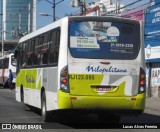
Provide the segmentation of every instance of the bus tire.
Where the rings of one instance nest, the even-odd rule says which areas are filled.
[[[24,95],[23,88],[21,88],[20,91],[21,102],[24,103]]]
[[[23,106],[23,109],[26,111],[30,110],[28,106],[24,103],[24,91],[22,87],[21,88],[20,96],[21,98],[21,102]]]
[[[102,114],[98,114],[98,120],[103,123],[111,123],[109,124],[114,123],[116,124],[119,123],[119,122],[121,118],[121,116],[115,115],[108,115]]]
[[[41,111],[42,121],[46,122],[50,122],[52,118],[52,113],[49,111],[47,111],[46,106],[46,99],[45,92],[42,93],[41,104]]]

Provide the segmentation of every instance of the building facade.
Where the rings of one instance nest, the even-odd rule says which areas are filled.
[[[95,8],[97,5],[99,8],[99,15],[101,16],[105,16],[106,14],[109,15],[114,15],[118,13],[124,11],[122,9],[118,9],[123,6],[124,6],[124,5],[117,1],[113,0],[97,0],[99,1],[88,3],[88,4],[90,8]]]
[[[148,84],[147,85],[150,89],[150,96],[152,96],[156,98],[160,98],[160,0],[156,0],[154,5],[151,6],[146,9],[145,18],[145,23],[144,28],[145,26],[144,39],[145,51],[146,69],[146,75]]]
[[[7,41],[18,40],[21,36],[31,32],[36,29],[36,0],[4,0],[1,3],[2,11],[1,15],[2,13],[3,16],[1,21],[3,30],[4,31],[3,34],[4,42],[5,40]]]

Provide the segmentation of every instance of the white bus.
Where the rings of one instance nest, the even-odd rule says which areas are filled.
[[[73,17],[66,17],[38,30],[21,38],[15,54],[18,60],[17,65],[18,70],[16,78],[16,100],[25,104],[36,107],[41,109],[42,117],[43,121],[49,121],[52,117],[51,115],[53,111],[64,111],[62,110],[94,113],[98,115],[99,120],[103,121],[109,119],[109,122],[116,121],[117,123],[120,119],[121,115],[138,115],[142,113],[145,107],[145,73],[144,52],[142,32],[142,24],[138,21],[112,17],[78,16]]]
[[[8,84],[7,80],[8,82],[9,73],[9,69],[11,69],[13,74],[13,82],[12,80],[13,84],[15,84],[16,70],[16,59],[14,58],[14,54],[12,53],[9,54],[3,56],[5,57],[1,57],[0,60],[0,84],[1,84],[5,87],[9,86],[8,85]]]

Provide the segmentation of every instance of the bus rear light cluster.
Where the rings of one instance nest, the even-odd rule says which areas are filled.
[[[61,83],[63,84],[67,84],[67,79],[66,78],[62,80]]]
[[[146,82],[142,80],[141,82],[140,80],[140,85],[144,85],[145,83]]]
[[[61,71],[60,76],[60,89],[64,92],[69,92],[68,81],[68,70],[66,65]]]
[[[139,88],[138,93],[144,93],[145,91],[145,86],[146,82],[145,77],[145,71],[141,68],[140,67],[140,71],[139,82]]]

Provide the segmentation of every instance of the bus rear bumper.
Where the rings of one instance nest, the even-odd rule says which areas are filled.
[[[71,95],[68,93],[66,93],[59,91],[58,96],[58,109],[72,109],[75,111],[83,111],[81,110],[88,111],[94,111],[99,113],[100,112],[106,112],[110,113],[111,112],[116,114],[125,115],[138,115],[142,113],[145,107],[145,93],[139,94],[137,96],[129,97],[109,97],[91,96],[75,96]]]

